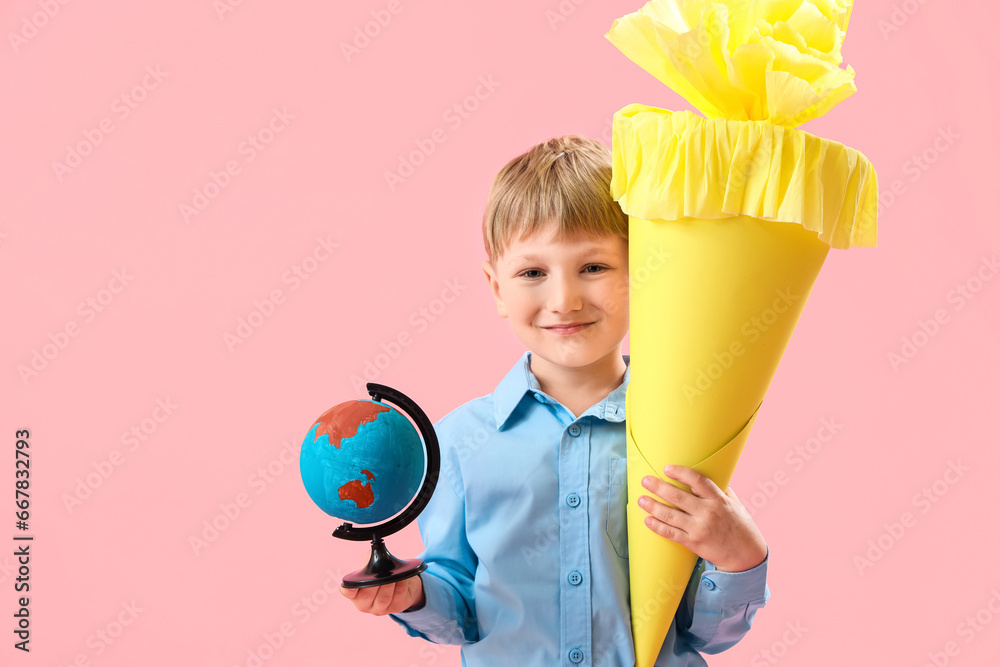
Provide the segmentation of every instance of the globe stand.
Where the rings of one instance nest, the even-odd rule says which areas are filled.
[[[368,564],[363,568],[343,577],[342,586],[348,589],[367,588],[405,580],[426,570],[426,564],[420,559],[399,560],[386,549],[382,538],[397,532],[412,522],[428,503],[438,480],[440,468],[440,451],[433,425],[419,406],[400,391],[375,383],[367,383],[366,388],[374,401],[383,402],[383,397],[395,405],[415,423],[424,441],[427,465],[424,481],[413,501],[397,516],[381,524],[357,527],[347,521],[333,532],[334,537],[354,541],[371,540],[371,554]]]
[[[401,560],[390,554],[381,538],[377,536],[372,539],[372,550],[370,559],[365,568],[350,573],[344,577],[342,584],[345,589],[362,588],[381,585],[401,581],[425,571],[428,566],[420,559]]]

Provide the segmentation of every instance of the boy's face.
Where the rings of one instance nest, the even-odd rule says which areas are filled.
[[[621,343],[628,331],[628,246],[625,240],[612,236],[577,235],[563,240],[556,239],[556,226],[549,224],[525,239],[514,239],[494,265],[487,261],[483,264],[500,316],[508,319],[516,336],[533,354],[533,371],[537,364],[566,368],[581,368],[620,354]]]

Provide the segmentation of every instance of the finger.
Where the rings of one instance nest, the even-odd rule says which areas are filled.
[[[664,468],[664,474],[670,478],[688,485],[695,496],[701,498],[709,498],[723,495],[718,486],[711,480],[695,470],[688,467],[676,465],[669,465]]]
[[[357,590],[356,594],[352,601],[358,610],[366,613],[370,613],[371,607],[375,596],[377,592],[377,588],[373,587],[364,587]]]
[[[414,580],[417,577],[412,577],[401,582],[396,586],[391,603],[389,607],[389,613],[399,613],[411,606],[414,595]]]
[[[688,514],[679,509],[662,504],[647,496],[643,496],[639,498],[639,506],[660,522],[674,528],[687,532],[687,529],[691,524],[692,517]]]
[[[385,615],[389,606],[392,601],[396,586],[396,582],[379,586],[371,607],[371,613],[378,615]]]
[[[670,483],[653,476],[645,476],[642,481],[642,486],[658,496],[664,501],[677,507],[685,512],[690,513],[693,508],[692,501],[697,500],[693,494]]]
[[[663,537],[679,544],[686,547],[689,541],[689,537],[687,533],[678,527],[668,524],[651,515],[646,517],[644,521],[646,526],[655,533]]]
[[[358,596],[359,590],[361,589],[350,589],[341,586],[340,591],[343,596],[351,600],[355,600]]]
[[[417,603],[424,594],[423,589],[423,583],[420,576],[412,577],[412,584],[410,587],[410,606]]]
[[[387,613],[395,613],[406,608],[405,602],[408,597],[409,581],[405,580],[394,584],[393,593],[390,601],[386,609]]]

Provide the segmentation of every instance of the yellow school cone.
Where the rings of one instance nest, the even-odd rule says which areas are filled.
[[[762,1],[652,0],[639,11],[616,20],[606,36],[631,59],[686,98],[708,118],[632,103],[614,116],[612,194],[629,218],[631,380],[627,391],[628,523],[632,625],[637,667],[653,666],[698,558],[690,551],[653,533],[643,524],[646,513],[637,506],[643,475],[663,476],[665,464],[693,466],[725,490],[729,483],[771,381],[830,248],[876,245],[877,177],[869,161],[858,151],[793,128],[823,114],[855,91],[852,68],[840,69],[840,50],[852,6],[851,0]]]

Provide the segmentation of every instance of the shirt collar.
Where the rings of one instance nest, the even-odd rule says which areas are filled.
[[[530,370],[530,351],[526,351],[496,387],[494,393],[494,410],[498,430],[502,430],[524,398],[537,394],[545,400],[554,400],[542,391],[536,377]],[[625,402],[626,390],[630,377],[630,355],[623,355],[626,366],[623,382],[602,401],[588,410],[584,415],[591,415],[613,422],[620,422],[625,420]]]

